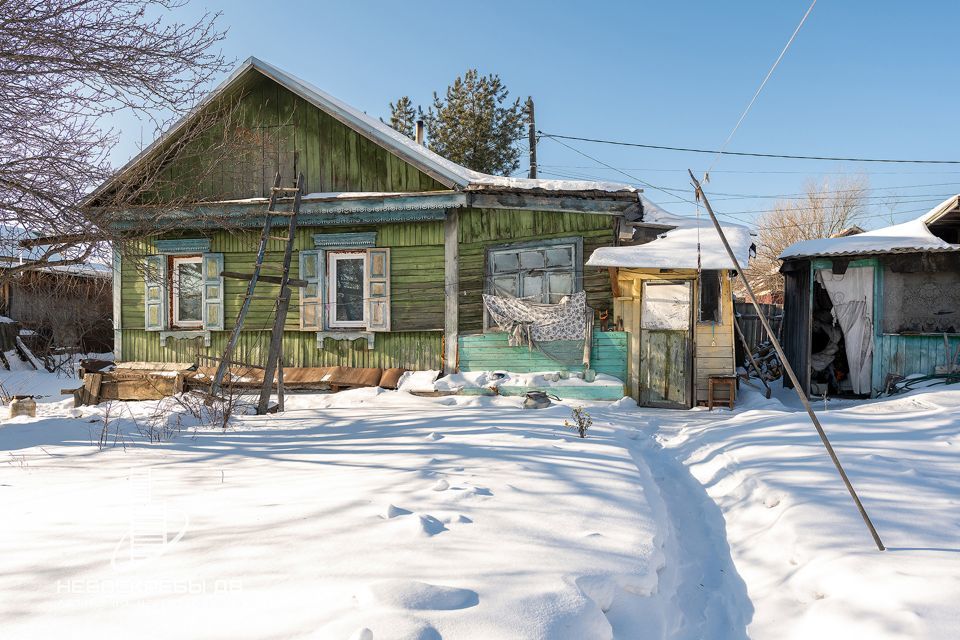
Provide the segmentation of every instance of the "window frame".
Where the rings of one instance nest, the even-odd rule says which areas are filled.
[[[326,327],[332,329],[350,329],[365,328],[367,324],[367,304],[364,298],[368,280],[367,265],[367,250],[326,250],[326,302],[328,310],[326,321]],[[362,263],[361,301],[362,317],[361,321],[345,321],[337,320],[337,290],[336,281],[338,260],[359,259]]]
[[[174,328],[186,328],[195,329],[204,327],[205,282],[203,276],[203,254],[181,255],[170,256],[169,268],[170,272],[169,282],[170,310],[170,326]],[[179,264],[196,264],[200,266],[198,285],[198,291],[200,298],[200,320],[180,320],[180,276],[178,268]]]
[[[567,236],[567,237],[543,239],[487,246],[485,253],[485,276],[483,290],[483,294],[496,294],[494,279],[512,274],[519,278],[522,286],[522,274],[537,271],[544,275],[545,286],[547,290],[545,303],[549,303],[549,273],[571,273],[573,278],[572,291],[568,295],[583,291],[583,236]],[[543,251],[564,247],[572,247],[572,263],[570,267],[547,267],[531,269],[520,269],[518,256],[518,270],[499,273],[495,273],[494,255],[505,253],[519,253],[526,250],[539,250]],[[491,320],[485,308],[483,314],[483,330],[499,330]]]
[[[695,315],[697,325],[723,325],[724,301],[723,286],[724,276],[724,270],[710,269],[712,270],[702,269],[697,279],[697,284],[696,288],[697,296]],[[716,273],[717,283],[717,319],[703,319],[703,294],[704,274],[709,273]]]

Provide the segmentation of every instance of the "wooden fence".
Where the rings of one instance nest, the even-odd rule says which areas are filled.
[[[754,306],[748,302],[735,302],[734,309],[738,324],[752,352],[760,344],[769,340]],[[783,319],[783,305],[769,304],[760,304],[761,309],[772,329],[779,337]],[[741,367],[746,356],[743,345],[740,341],[736,339],[736,365]]]

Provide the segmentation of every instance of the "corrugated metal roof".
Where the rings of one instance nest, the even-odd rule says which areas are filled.
[[[792,258],[828,256],[900,253],[960,251],[960,245],[949,243],[933,234],[928,227],[929,224],[960,207],[960,195],[954,195],[914,220],[850,236],[802,241],[789,246],[779,256],[781,260]]]

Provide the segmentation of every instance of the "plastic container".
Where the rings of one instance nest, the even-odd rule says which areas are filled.
[[[11,401],[9,407],[9,417],[14,418],[20,416],[36,417],[36,403],[32,395],[16,395]]]

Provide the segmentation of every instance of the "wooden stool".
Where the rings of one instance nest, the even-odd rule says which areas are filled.
[[[716,375],[708,377],[708,407],[711,411],[715,404],[724,404],[731,410],[734,406],[736,391],[736,376],[732,375]],[[715,388],[725,386],[729,392],[725,398],[719,398],[715,397]]]

